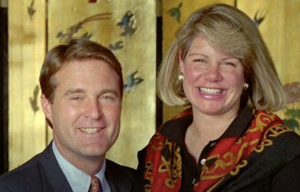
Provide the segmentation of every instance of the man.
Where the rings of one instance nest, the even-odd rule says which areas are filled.
[[[111,51],[104,47],[96,43],[85,40],[73,40],[67,45],[59,45],[48,52],[41,70],[40,77],[40,84],[42,91],[41,102],[48,124],[53,128],[53,140],[45,150],[18,168],[1,176],[0,179],[0,191],[23,192],[49,192],[62,191],[87,192],[91,190],[90,184],[96,182],[99,177],[100,182],[96,188],[104,192],[127,191],[139,191],[137,178],[133,169],[122,166],[105,159],[106,153],[115,142],[119,133],[120,119],[122,104],[122,98],[123,82],[121,65]]]

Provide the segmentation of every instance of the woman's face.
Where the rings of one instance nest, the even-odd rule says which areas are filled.
[[[193,108],[194,112],[197,112],[208,115],[217,115],[236,114],[239,108],[241,96],[245,82],[244,75],[244,69],[239,59],[215,49],[204,37],[196,37],[191,44],[190,48],[184,60],[180,60],[180,69],[184,77],[183,84],[183,88],[186,96]]]

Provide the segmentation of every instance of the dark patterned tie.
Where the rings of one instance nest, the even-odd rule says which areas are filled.
[[[91,184],[90,187],[89,192],[103,192],[102,188],[101,183],[98,177],[94,176],[93,176],[91,180]]]

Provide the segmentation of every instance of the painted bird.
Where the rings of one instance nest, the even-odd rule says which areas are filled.
[[[39,110],[38,103],[38,99],[39,87],[40,86],[36,85],[33,92],[33,97],[31,97],[29,98],[32,110],[33,110],[34,114]]]
[[[135,77],[135,76],[138,72],[138,70],[136,70],[136,71],[130,74],[127,78],[127,80],[124,85],[124,91],[126,92],[130,92],[137,86],[144,81],[144,79],[140,77]]]
[[[90,40],[90,38],[94,35],[91,33],[87,32],[85,33],[82,35],[81,35],[80,39],[83,39]]]
[[[124,36],[132,36],[135,32],[137,29],[133,27],[133,23],[132,21],[131,25],[130,25],[123,27],[123,29],[121,35]]]
[[[31,6],[27,7],[28,14],[29,14],[30,19],[31,21],[34,14],[36,11],[33,7],[34,5],[34,0],[33,0],[30,5]]]
[[[264,15],[259,17],[258,14],[259,10],[258,12],[257,10],[254,16],[253,21],[256,26],[256,27],[260,27],[259,26],[263,21],[265,18],[266,14],[264,14]]]
[[[182,2],[180,2],[180,4],[176,7],[170,9],[167,13],[171,15],[170,16],[174,18],[180,23],[180,19],[181,15],[180,9],[182,6]]]
[[[123,46],[123,41],[121,40],[114,43],[112,43],[109,45],[109,49],[113,51],[121,49],[125,46]]]
[[[55,36],[59,39],[60,39],[61,43],[62,42],[68,43],[73,37],[75,33],[77,33],[81,28],[82,30],[82,22],[80,22],[76,24],[71,26],[71,27],[68,28],[66,33],[61,32],[63,31],[57,32],[59,33]]]
[[[124,27],[124,26],[128,26],[132,20],[132,18],[134,15],[132,11],[130,10],[126,12],[126,14],[122,17],[121,21],[117,23],[117,26]]]
[[[121,21],[117,23],[117,27],[118,26],[122,28],[122,32],[121,35],[124,36],[131,36],[135,33],[136,29],[136,28],[133,27],[134,23],[134,22],[133,18],[134,14],[131,10],[127,11],[125,15],[122,17]]]

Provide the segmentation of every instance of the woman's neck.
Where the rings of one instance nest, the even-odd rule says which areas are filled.
[[[237,112],[233,111],[232,112],[220,115],[209,115],[198,112],[193,110],[193,121],[190,127],[192,129],[194,129],[195,135],[197,132],[197,136],[200,138],[204,138],[202,137],[209,139],[209,141],[217,139],[224,133],[236,117],[237,116]]]
[[[192,124],[188,127],[185,138],[185,142],[188,150],[197,161],[198,161],[199,158],[202,151],[207,144],[211,141],[218,139],[227,129],[235,118],[237,114],[235,113],[229,113],[225,115],[217,116],[207,115],[200,113],[194,112],[193,110],[193,120]]]

